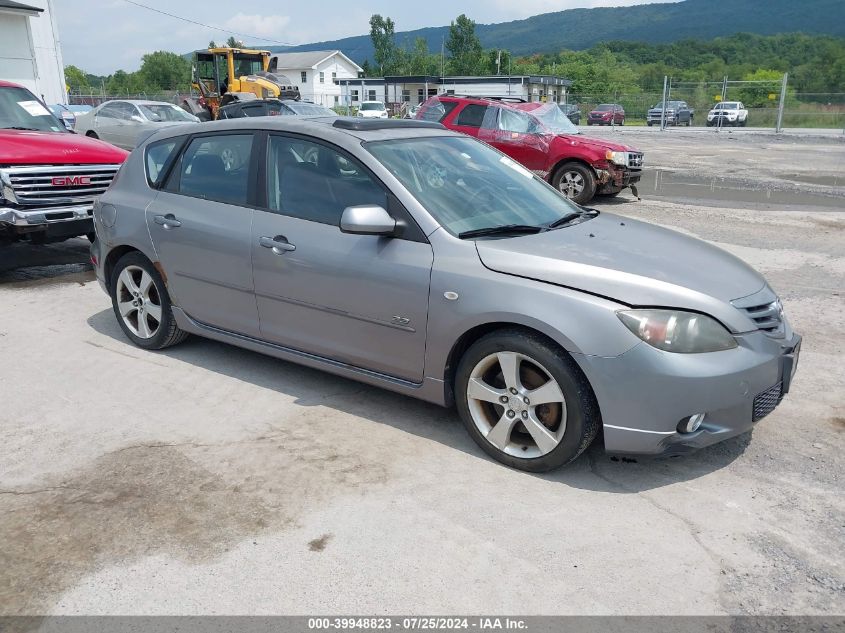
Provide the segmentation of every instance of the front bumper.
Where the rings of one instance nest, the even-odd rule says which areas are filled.
[[[788,391],[797,366],[801,337],[793,332],[788,339],[776,339],[758,331],[737,336],[739,347],[732,350],[703,354],[679,354],[664,352],[642,343],[617,358],[574,355],[593,386],[602,415],[605,446],[607,452],[656,455],[686,453],[744,433],[752,429],[755,423],[774,409]],[[678,432],[679,421],[698,413],[706,413],[702,426],[692,434]]]
[[[62,239],[78,235],[83,235],[94,231],[92,213],[93,203],[42,208],[27,208],[0,206],[0,234],[5,234],[12,237],[19,237],[30,234],[40,234],[50,239]]]
[[[642,170],[632,169],[614,164],[608,163],[607,169],[596,169],[598,185],[597,193],[614,193],[620,191],[625,188],[636,185],[640,181],[642,174]]]

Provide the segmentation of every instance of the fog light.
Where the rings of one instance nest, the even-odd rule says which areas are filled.
[[[706,414],[702,413],[698,413],[683,419],[679,423],[677,428],[680,433],[693,433],[699,429],[704,419]]]

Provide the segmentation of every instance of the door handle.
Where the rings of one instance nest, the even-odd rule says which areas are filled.
[[[263,247],[271,249],[275,255],[281,255],[287,252],[295,251],[296,248],[294,244],[289,243],[286,237],[281,235],[270,238],[265,236],[259,238],[259,244]]]
[[[173,214],[167,214],[165,215],[158,215],[154,216],[154,222],[162,226],[166,229],[176,228],[182,225],[181,221],[177,220]]]

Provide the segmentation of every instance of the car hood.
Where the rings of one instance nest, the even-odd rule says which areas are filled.
[[[634,147],[605,140],[588,137],[583,136],[579,134],[558,134],[555,138],[569,147],[582,146],[588,147],[601,152],[608,150],[615,151],[639,151]]]
[[[484,266],[495,271],[559,285],[609,298],[631,306],[672,307],[709,313],[736,331],[748,330],[747,320],[728,302],[756,293],[766,284],[765,280],[758,272],[736,257],[701,240],[664,228],[611,214],[603,213],[593,219],[571,226],[537,234],[504,239],[476,241],[476,248]]]
[[[105,164],[122,163],[128,154],[123,150],[107,143],[78,134],[19,130],[0,130],[0,164],[14,165],[31,164]]]

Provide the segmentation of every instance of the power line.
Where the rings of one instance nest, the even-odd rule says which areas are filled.
[[[210,25],[169,13],[133,0],[124,0],[125,2],[157,13],[195,25],[252,40],[259,40],[285,46],[296,46],[298,45],[261,37],[253,35],[241,33]]]

